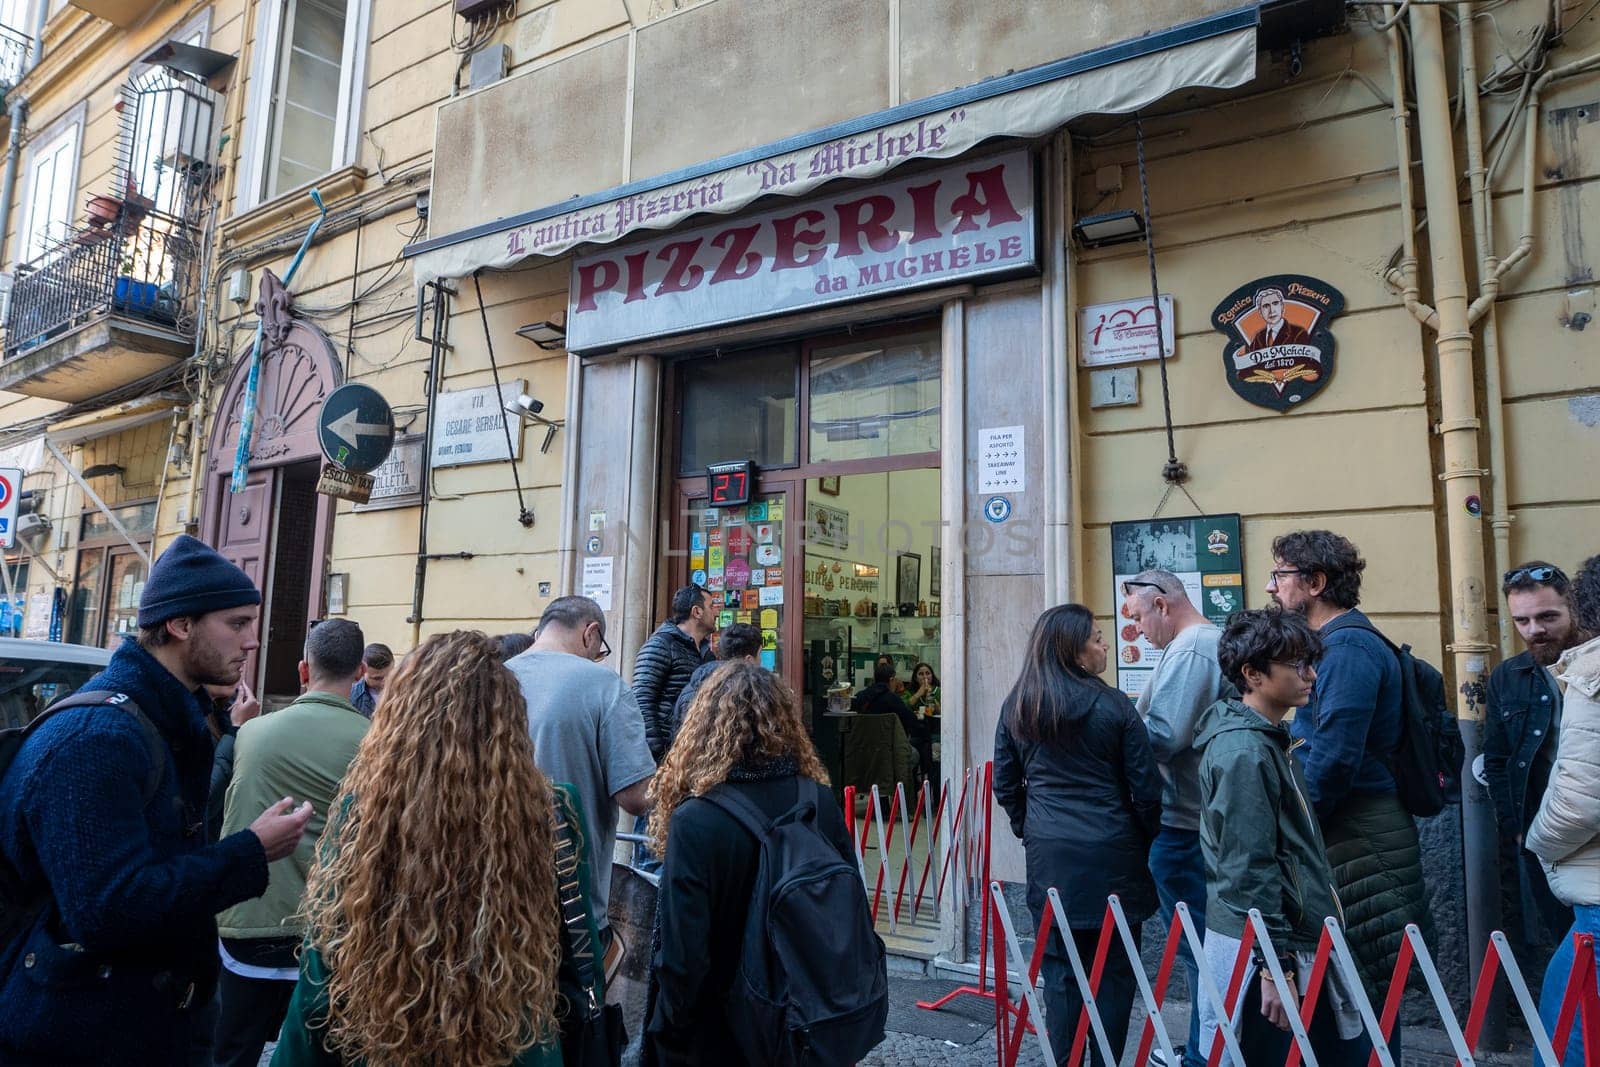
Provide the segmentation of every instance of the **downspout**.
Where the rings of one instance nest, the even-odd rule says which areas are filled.
[[[1075,320],[1066,243],[1070,228],[1073,178],[1066,132],[1059,132],[1045,145],[1044,162],[1046,253],[1041,287],[1043,352],[1042,381],[1045,392],[1046,480],[1047,513],[1043,525],[1046,604],[1052,605],[1072,599],[1071,588],[1082,559],[1072,543],[1079,524],[1073,493],[1072,467],[1068,461],[1070,442],[1077,433],[1077,417],[1070,405],[1075,364],[1069,341],[1070,324]]]
[[[1392,91],[1392,119],[1395,131],[1400,205],[1402,217],[1402,259],[1385,273],[1385,280],[1402,298],[1405,306],[1419,322],[1429,329],[1437,329],[1437,313],[1420,299],[1416,237],[1415,195],[1409,134],[1409,111],[1406,105],[1407,96],[1403,65],[1403,41],[1397,23],[1399,17],[1390,6],[1385,23]]]
[[[1494,647],[1488,640],[1484,542],[1479,518],[1482,482],[1469,298],[1458,197],[1447,72],[1439,7],[1414,4],[1410,12],[1413,61],[1437,333],[1438,380],[1443,468],[1439,474],[1447,530],[1453,679],[1462,697],[1458,715],[1469,768],[1480,753],[1487,658]],[[1473,981],[1499,912],[1496,825],[1487,792],[1470,773],[1464,775],[1462,808],[1469,959],[1473,966]]]
[[[1497,290],[1497,266],[1493,251],[1492,211],[1483,149],[1481,108],[1470,3],[1457,3],[1461,90],[1465,119],[1468,176],[1471,192],[1473,230],[1482,298]],[[1509,569],[1510,550],[1509,471],[1506,455],[1503,405],[1503,384],[1496,309],[1492,299],[1486,309],[1482,338],[1490,482],[1493,489],[1493,508],[1490,514],[1493,550],[1492,581]],[[1507,612],[1499,610],[1497,633],[1501,660],[1514,656],[1513,629]],[[1503,1014],[1495,1011],[1492,1015],[1503,1026]]]
[[[0,266],[7,262],[5,253],[11,207],[15,191],[17,173],[20,156],[22,131],[25,125],[28,108],[26,100],[17,95],[9,104],[9,131],[6,157],[3,174],[0,178]],[[43,34],[50,6],[46,0],[39,0],[31,35],[27,69],[29,72],[38,65],[43,55]]]

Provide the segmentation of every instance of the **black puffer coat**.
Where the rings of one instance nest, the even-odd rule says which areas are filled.
[[[632,691],[645,722],[647,743],[658,764],[669,747],[673,732],[673,719],[675,703],[697,668],[708,659],[708,648],[704,645],[698,646],[676,623],[664,622],[643,645],[635,660],[632,682]]]
[[[1058,889],[1070,926],[1095,929],[1102,922],[1108,894],[1117,893],[1129,921],[1135,925],[1154,913],[1158,901],[1148,865],[1149,848],[1160,828],[1162,782],[1144,725],[1127,696],[1095,679],[1084,685],[1085,698],[1093,703],[1070,738],[1035,743],[1014,737],[1007,726],[1008,714],[1003,709],[996,733],[993,775],[994,796],[1009,817],[1013,832],[1025,843],[1029,906],[1036,918],[1043,914],[1048,888]]]
[[[1406,811],[1395,792],[1372,795],[1351,794],[1322,826],[1337,893],[1343,905],[1346,936],[1369,991],[1387,990],[1407,924],[1417,922],[1426,937],[1431,936],[1426,908],[1418,833],[1411,815]]]

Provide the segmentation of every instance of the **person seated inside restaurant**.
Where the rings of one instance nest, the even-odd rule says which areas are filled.
[[[896,668],[889,656],[880,656],[874,670],[874,682],[852,698],[851,710],[861,714],[893,714],[898,718],[908,739],[917,752],[920,774],[925,775],[931,773],[932,755],[930,731],[896,690]]]

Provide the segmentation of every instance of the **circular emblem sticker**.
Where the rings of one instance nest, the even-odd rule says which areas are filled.
[[[602,540],[600,536],[596,535],[588,538],[586,544],[587,550],[590,555],[596,555],[601,551],[602,545]]]
[[[984,517],[992,523],[1001,523],[1008,519],[1012,510],[1012,504],[1007,498],[999,496],[988,498],[983,507]]]

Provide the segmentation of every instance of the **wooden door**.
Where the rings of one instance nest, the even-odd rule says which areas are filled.
[[[250,470],[245,489],[237,494],[230,493],[227,478],[215,479],[213,488],[219,502],[218,528],[212,537],[217,551],[244,571],[259,590],[264,588],[272,528],[272,506],[276,492],[277,469]],[[258,652],[251,652],[242,675],[257,690],[260,684]]]

